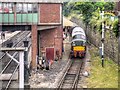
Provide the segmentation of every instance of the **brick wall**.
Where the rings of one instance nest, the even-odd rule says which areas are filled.
[[[37,25],[32,25],[32,67],[33,69],[36,68],[36,61],[37,49]]]
[[[39,20],[40,18],[40,23],[60,23],[60,8],[61,4],[51,4],[47,3],[49,4],[46,3],[44,4],[39,4],[39,9],[40,11],[39,16],[40,14]]]
[[[62,30],[61,26],[58,26],[58,28],[47,30],[40,31],[40,38],[41,40],[40,41],[41,51],[45,51],[45,48],[48,47],[54,47],[56,52],[57,49],[60,50],[60,54],[62,50]]]
[[[57,51],[57,49],[60,50],[60,55],[62,52],[62,46],[63,38],[62,34],[63,36],[62,32],[63,34],[62,30],[63,31],[61,26],[59,26],[59,27],[54,30],[56,30],[55,41],[55,47]]]

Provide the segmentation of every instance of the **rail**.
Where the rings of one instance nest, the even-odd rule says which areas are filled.
[[[11,47],[19,46],[17,45],[22,46],[23,46],[23,42],[22,41],[28,38],[30,38],[28,37],[32,34],[29,32],[25,34],[25,33],[26,32],[22,33],[21,37],[18,42],[17,42]],[[14,67],[15,68],[14,71],[12,71],[12,75],[9,80],[6,86],[6,89],[5,90],[8,88],[12,80],[13,76],[15,73],[19,65],[18,63],[17,66],[15,64]],[[10,64],[11,64],[13,60],[11,58],[8,63],[7,63],[3,69],[0,74],[0,76],[6,71],[9,66],[10,68]],[[16,57],[18,54],[18,52],[13,52],[15,53],[11,53],[13,57]],[[1,57],[3,58],[0,58],[0,60],[4,59],[4,58],[6,54],[3,54],[5,55]],[[30,49],[31,44],[30,42],[29,47]],[[15,67],[15,66],[16,66],[17,67]]]
[[[56,90],[59,90],[63,88],[64,86],[64,85],[68,84],[70,87],[70,89],[75,89],[77,87],[78,81],[79,76],[81,71],[82,71],[83,63],[83,61],[79,60],[76,62],[77,61],[72,61],[71,59],[70,63],[67,68],[65,73],[61,79],[57,87],[59,88]],[[70,79],[70,82],[67,81]],[[75,70],[76,72],[77,73],[74,72]],[[77,66],[77,67],[76,68],[76,66]],[[71,73],[72,72],[74,73]],[[68,78],[69,78],[69,79],[68,80]],[[71,80],[71,78],[72,78],[72,79]]]

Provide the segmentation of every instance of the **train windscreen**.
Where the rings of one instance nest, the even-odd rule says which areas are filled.
[[[85,41],[86,37],[85,36],[81,34],[78,34],[74,36],[73,39],[84,39]]]
[[[85,46],[85,42],[81,41],[74,41],[73,43],[72,41],[72,46]]]

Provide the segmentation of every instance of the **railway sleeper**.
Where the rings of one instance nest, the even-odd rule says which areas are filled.
[[[10,78],[12,75],[12,73],[8,73],[10,74],[3,74],[0,76],[0,80],[5,81],[11,80],[10,79]],[[13,80],[18,80],[18,72],[16,72],[12,79]]]
[[[65,84],[61,87],[64,88],[71,88],[72,86],[72,84]]]
[[[75,74],[69,74],[69,73],[65,76],[68,78],[75,77],[77,75]]]
[[[62,83],[73,84],[74,80],[74,79],[70,80],[66,80]]]
[[[74,77],[65,77],[65,80],[74,80],[76,78]]]
[[[68,74],[72,74],[77,75],[75,74],[79,71],[75,70],[77,71],[69,71]]]

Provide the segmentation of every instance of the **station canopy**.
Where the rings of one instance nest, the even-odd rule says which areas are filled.
[[[70,27],[79,26],[77,24],[71,21],[65,17],[63,15],[63,26],[72,26]]]

